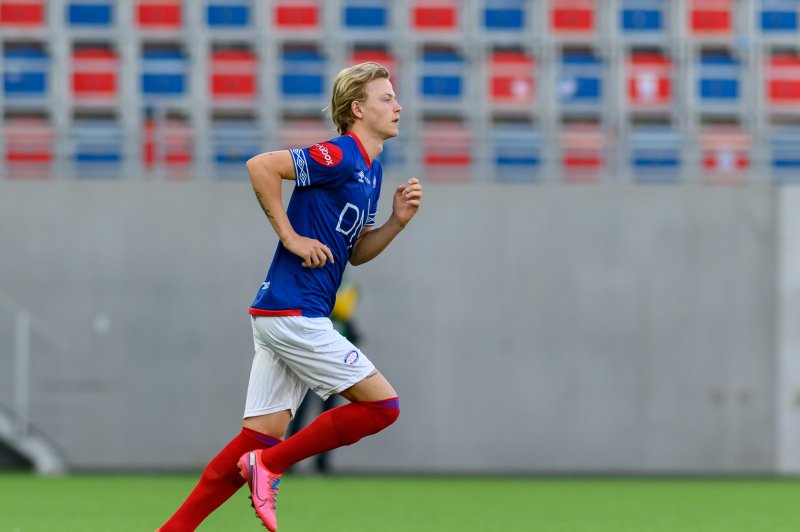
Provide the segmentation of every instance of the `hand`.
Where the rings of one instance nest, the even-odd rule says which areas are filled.
[[[395,191],[393,202],[393,215],[402,226],[406,225],[419,209],[422,197],[422,186],[420,182],[417,178],[410,178],[406,184],[399,185]]]
[[[317,240],[298,235],[294,235],[283,242],[285,248],[302,259],[302,266],[308,268],[321,268],[329,261],[334,264],[334,258],[332,253],[328,247]]]

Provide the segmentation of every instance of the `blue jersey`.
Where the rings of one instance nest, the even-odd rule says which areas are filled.
[[[286,212],[295,232],[302,236],[319,240],[331,250],[335,263],[327,262],[323,268],[307,268],[302,266],[302,260],[279,243],[267,274],[250,308],[250,314],[266,316],[300,315],[310,317],[329,317],[334,305],[336,294],[355,242],[364,226],[374,226],[382,178],[382,168],[378,161],[371,161],[357,137],[350,132],[329,141],[316,144],[310,148],[290,150],[296,174],[295,185]]]

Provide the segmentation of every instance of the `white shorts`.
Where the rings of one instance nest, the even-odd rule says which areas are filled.
[[[357,348],[336,330],[328,318],[310,318],[299,316],[275,317],[259,317],[251,317],[254,338],[255,352],[250,375],[244,414],[245,418],[289,410],[293,416],[309,388],[323,399],[348,389],[368,376],[375,368],[371,361]]]

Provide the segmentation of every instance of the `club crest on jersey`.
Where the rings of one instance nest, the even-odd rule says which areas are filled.
[[[345,358],[344,357],[344,361],[346,364],[353,365],[358,361],[359,357],[359,355],[357,351],[353,350],[353,351],[349,352]]]
[[[340,163],[342,159],[342,149],[330,142],[325,142],[316,144],[309,149],[309,153],[316,162],[327,167],[333,167]]]

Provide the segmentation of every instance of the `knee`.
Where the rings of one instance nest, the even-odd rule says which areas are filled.
[[[393,424],[400,416],[399,398],[395,397],[387,400],[368,403],[370,409],[377,422],[381,425],[381,429],[385,428]]]

